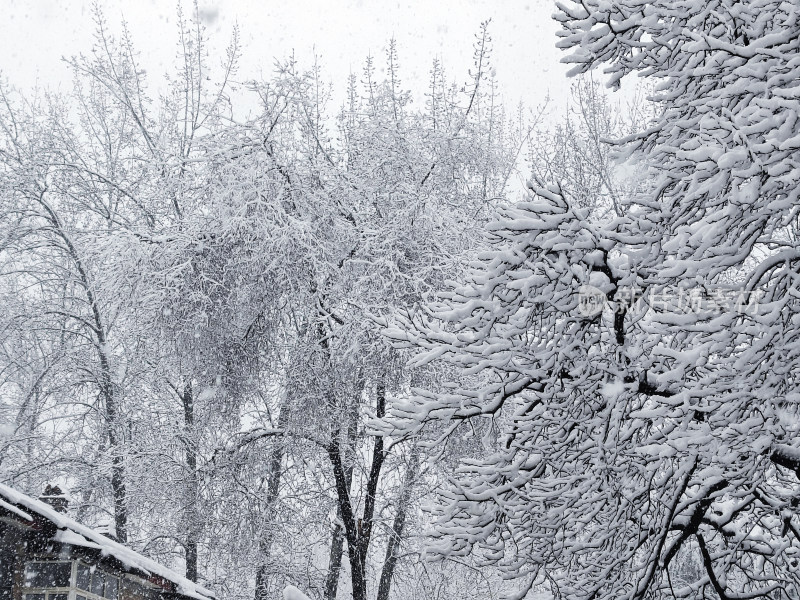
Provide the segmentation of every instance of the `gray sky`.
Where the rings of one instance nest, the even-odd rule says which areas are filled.
[[[432,59],[437,56],[443,63],[450,78],[464,82],[472,61],[472,47],[481,22],[491,17],[490,33],[494,43],[493,62],[507,106],[521,100],[531,108],[541,103],[549,92],[555,101],[564,101],[569,88],[565,66],[558,63],[562,55],[555,47],[554,1],[548,0],[415,0],[402,2],[367,0],[199,0],[213,48],[225,49],[235,23],[239,25],[243,49],[240,79],[251,79],[270,74],[275,57],[287,57],[293,50],[302,67],[310,65],[315,51],[320,56],[324,72],[338,91],[343,89],[350,70],[360,75],[365,56],[371,52],[380,67],[388,40],[393,36],[397,42],[404,87],[420,90],[426,84]],[[92,41],[91,0],[0,0],[3,22],[0,37],[0,74],[16,87],[26,89],[36,85],[66,89],[71,75],[60,58],[90,51]],[[102,0],[101,5],[112,31],[119,31],[122,18],[126,20],[152,84],[171,66],[177,54],[177,1],[150,0]],[[183,0],[184,12],[192,11],[191,0]]]

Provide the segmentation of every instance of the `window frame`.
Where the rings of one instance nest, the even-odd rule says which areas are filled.
[[[122,577],[96,564],[90,564],[80,559],[37,559],[25,560],[24,569],[26,571],[29,564],[53,563],[70,563],[70,578],[68,587],[35,587],[29,586],[23,581],[21,588],[21,594],[22,600],[29,600],[28,595],[44,595],[44,600],[53,600],[52,596],[61,595],[67,595],[67,600],[78,600],[78,595],[85,600],[120,600],[122,585]],[[104,576],[106,581],[112,578],[116,581],[116,596],[112,598],[79,588],[77,580],[78,566],[79,564],[92,570],[90,584],[91,588],[95,572],[100,571]],[[106,585],[104,580],[103,590],[105,594]]]
[[[81,596],[87,600],[120,600],[121,584],[122,578],[119,576],[97,565],[91,565],[79,559],[75,559],[74,573],[72,589],[75,593],[68,600],[77,600],[76,596]],[[80,564],[90,569],[94,566],[94,570],[92,573],[92,581],[89,586],[92,586],[94,579],[95,572],[99,571],[103,573],[106,580],[112,578],[116,580],[116,595],[114,599],[104,595],[99,595],[89,590],[84,590],[77,585],[77,565]],[[104,581],[103,591],[105,592],[106,585]]]
[[[74,580],[76,569],[74,560],[58,560],[34,559],[32,560],[26,560],[24,564],[23,571],[22,600],[28,600],[28,595],[43,595],[46,600],[50,600],[50,596],[61,594],[68,594],[68,600],[75,600],[69,595],[72,590],[72,583]],[[28,566],[30,564],[45,564],[48,563],[66,563],[70,564],[70,575],[67,587],[62,586],[40,587],[28,586],[26,582]]]

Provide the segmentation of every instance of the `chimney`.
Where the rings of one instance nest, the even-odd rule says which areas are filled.
[[[44,493],[39,499],[41,501],[51,506],[57,513],[66,513],[69,501],[67,497],[58,486],[52,486],[48,484],[45,488]]]

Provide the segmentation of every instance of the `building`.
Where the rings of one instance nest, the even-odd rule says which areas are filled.
[[[96,530],[84,526],[66,515],[66,499],[57,488],[48,487],[44,496],[37,500],[0,483],[0,600],[216,600],[211,592],[152,560],[133,551]]]

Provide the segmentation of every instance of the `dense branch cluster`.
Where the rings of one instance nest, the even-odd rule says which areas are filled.
[[[550,580],[563,598],[648,598],[652,597],[793,598],[800,594],[797,557],[800,545],[796,375],[798,366],[798,186],[797,151],[798,8],[791,2],[606,2],[589,0],[559,5],[560,37],[577,74],[604,64],[613,84],[632,72],[654,80],[658,117],[650,127],[621,141],[623,151],[648,163],[648,190],[627,194],[615,211],[593,211],[575,204],[569,180],[533,183],[531,200],[506,208],[491,229],[494,248],[480,259],[465,283],[425,310],[409,314],[388,332],[401,344],[422,349],[415,364],[444,361],[455,366],[458,378],[448,393],[421,392],[415,402],[395,406],[396,425],[415,432],[427,421],[450,423],[441,436],[459,435],[464,420],[491,420],[490,454],[465,461],[442,500],[437,529],[443,556],[479,549],[485,560],[501,564],[510,575]],[[582,286],[591,286],[608,300],[602,313],[586,314],[579,303]],[[731,288],[744,295],[745,303],[713,301]]]
[[[225,597],[274,599],[291,581],[327,600],[346,595],[387,600],[393,588],[419,598],[475,577],[464,568],[426,570],[420,560],[418,499],[437,478],[408,440],[385,440],[366,426],[395,398],[406,396],[412,375],[378,323],[400,307],[414,306],[456,274],[480,241],[478,231],[505,196],[528,132],[523,119],[511,120],[500,105],[489,66],[490,40],[485,25],[475,40],[475,66],[464,86],[456,86],[436,61],[418,106],[403,86],[396,44],[390,41],[384,61],[368,58],[362,73],[347,80],[340,106],[332,106],[332,89],[318,63],[305,70],[292,58],[279,63],[263,82],[240,81],[236,30],[220,68],[213,68],[198,6],[189,19],[179,13],[178,64],[159,99],[152,98],[127,28],[117,37],[96,8],[96,40],[89,54],[69,60],[76,81],[71,93],[26,97],[5,84],[0,87],[0,418],[0,479],[31,493],[57,479],[71,492],[73,513],[89,525],[109,525],[117,538],[205,583]],[[496,581],[472,585],[478,598]]]

